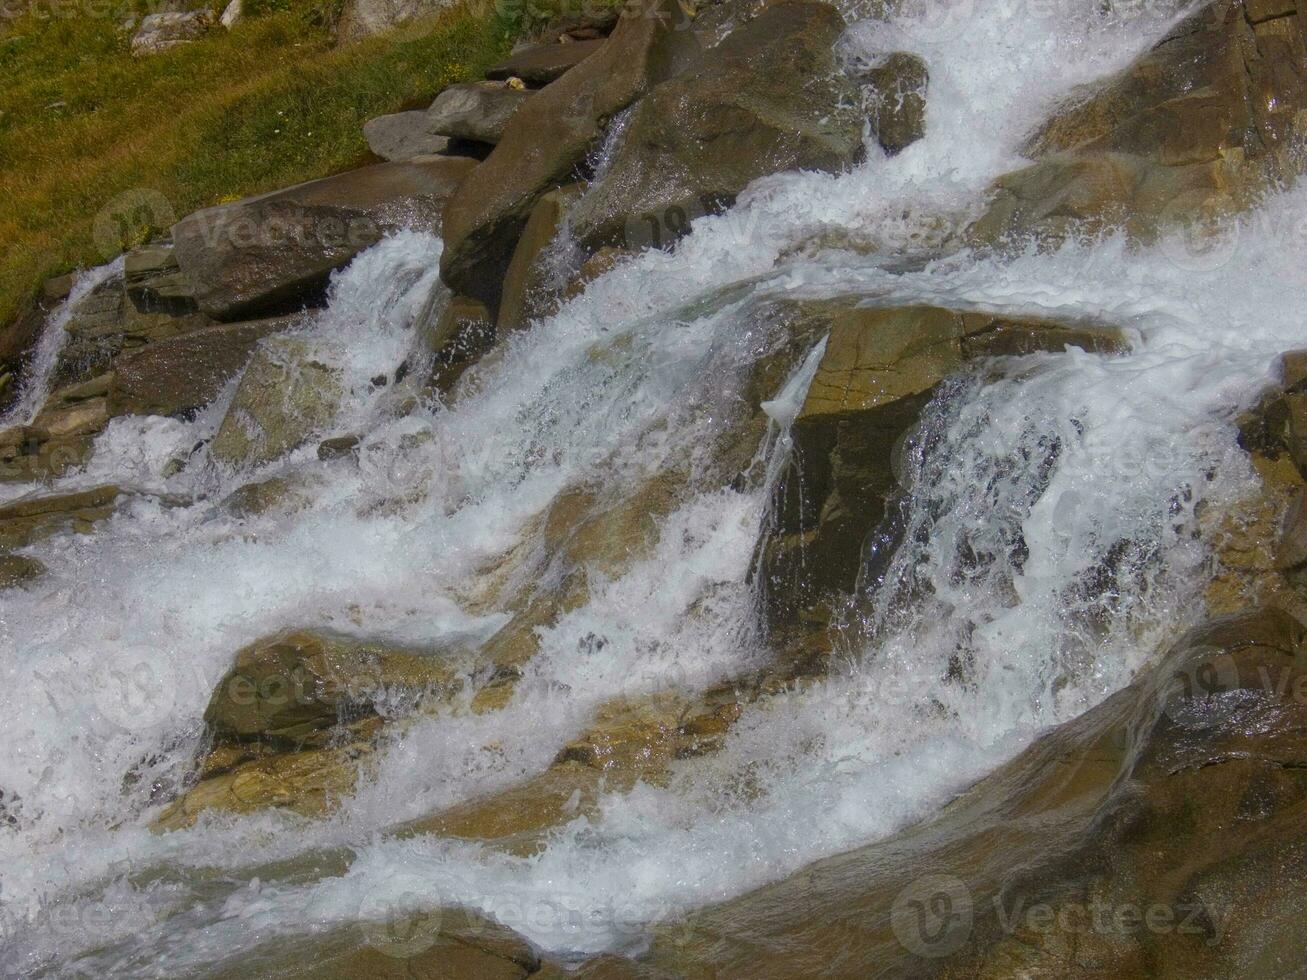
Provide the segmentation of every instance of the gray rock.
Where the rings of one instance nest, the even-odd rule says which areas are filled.
[[[452,84],[438,95],[426,113],[426,129],[441,136],[492,144],[498,143],[508,123],[521,106],[531,97],[531,93],[504,82],[487,81]]]
[[[436,135],[428,124],[427,114],[422,109],[380,116],[367,121],[363,127],[363,134],[372,152],[385,161],[404,161],[415,157],[443,153],[448,147],[449,140],[443,136]]]
[[[570,217],[574,233],[588,247],[665,245],[687,231],[694,217],[725,208],[753,179],[794,168],[837,172],[853,164],[862,151],[863,118],[856,109],[858,94],[852,80],[838,67],[832,48],[845,27],[839,12],[825,3],[791,2],[771,6],[728,36],[696,69],[657,86],[635,106],[609,168],[574,209]]]
[[[206,209],[186,217],[172,229],[175,257],[189,280],[199,308],[218,320],[232,320],[262,313],[277,313],[312,297],[324,287],[330,274],[388,234],[405,227],[438,232],[445,202],[477,163],[472,159],[432,156],[370,166],[243,201]]]
[[[451,6],[450,0],[345,0],[337,28],[338,43],[347,44],[390,31],[401,25],[430,17]]]
[[[140,56],[157,53],[194,40],[204,35],[212,27],[213,17],[207,9],[185,12],[165,12],[151,14],[145,17],[131,42],[132,55]]]

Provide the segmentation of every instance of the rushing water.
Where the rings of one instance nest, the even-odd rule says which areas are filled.
[[[845,176],[785,174],[757,182],[729,214],[703,219],[674,253],[648,253],[608,274],[555,317],[512,339],[470,398],[394,417],[395,390],[369,384],[409,355],[412,321],[434,288],[439,241],[401,233],[363,255],[334,281],[330,307],[302,327],[319,354],[341,368],[346,396],[331,433],[367,432],[358,466],[318,463],[311,445],[257,472],[231,472],[201,456],[175,475],[167,464],[213,434],[231,391],[192,421],[128,418],[112,422],[85,471],[60,480],[60,489],[111,481],[191,499],[182,507],[145,495],[90,536],[53,538],[33,549],[51,574],[0,605],[0,777],[8,825],[0,829],[1,974],[195,975],[264,941],[366,920],[400,907],[476,906],[559,954],[638,946],[648,925],[903,828],[1012,755],[1048,726],[1071,718],[1127,682],[1161,637],[1197,614],[1207,543],[1195,533],[1197,504],[1230,502],[1251,487],[1251,473],[1234,445],[1232,415],[1255,395],[1278,353],[1306,342],[1307,193],[1282,193],[1200,256],[1171,240],[1140,253],[1114,239],[1001,259],[958,253],[895,272],[878,255],[920,253],[979,209],[989,180],[1020,163],[1020,141],[1072,87],[1121,67],[1165,29],[1175,9],[1054,0],[1040,4],[913,5],[896,22],[855,22],[842,45],[851,61],[902,48],[923,53],[932,71],[926,138],[890,161],[873,148],[865,165]],[[480,568],[514,548],[558,492],[591,478],[629,495],[670,463],[709,473],[704,451],[728,416],[723,395],[771,339],[754,311],[769,296],[846,294],[1113,321],[1127,329],[1133,348],[1126,356],[1037,355],[1004,365],[999,381],[959,378],[928,411],[931,451],[906,461],[905,544],[879,559],[863,581],[864,636],[845,668],[816,686],[748,708],[718,753],[678,763],[669,785],[607,795],[597,817],[573,819],[530,859],[432,835],[397,840],[384,829],[538,774],[608,699],[676,685],[695,691],[757,665],[749,570],[770,487],[705,487],[663,520],[653,552],[614,577],[591,577],[587,602],[541,631],[540,650],[504,711],[424,718],[388,746],[376,773],[329,819],[311,822],[280,813],[204,818],[193,828],[160,836],[147,828],[161,808],[151,789],[183,777],[201,739],[203,706],[237,647],[285,626],[319,626],[405,641],[477,643],[505,622],[504,610],[470,611],[462,591]],[[251,478],[301,474],[307,508],[237,522],[217,502]],[[813,355],[766,406],[775,424],[757,463],[773,480],[785,450],[784,429],[817,361]],[[139,690],[129,707],[115,695],[124,680]]]

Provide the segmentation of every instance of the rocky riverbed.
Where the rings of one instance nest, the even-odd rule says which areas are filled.
[[[544,978],[1294,976],[1301,972],[1307,701],[1307,195],[1294,185],[1307,162],[1307,28],[1294,0],[1004,5],[656,0],[557,20],[486,75],[364,129],[379,163],[195,213],[105,267],[47,283],[31,310],[0,335],[0,697],[4,976]]]

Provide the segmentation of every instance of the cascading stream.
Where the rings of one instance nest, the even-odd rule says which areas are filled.
[[[1235,227],[1224,262],[1196,262],[1172,240],[1133,253],[1117,238],[1002,259],[963,252],[895,272],[881,255],[921,252],[977,209],[990,179],[1020,163],[1020,141],[1072,87],[1121,67],[1171,22],[1175,9],[1102,13],[1099,4],[1065,0],[1022,12],[986,3],[939,18],[924,0],[891,22],[860,21],[844,39],[850,56],[870,60],[887,50],[919,50],[932,70],[926,138],[890,161],[878,155],[845,176],[786,174],[757,182],[728,214],[703,219],[673,253],[650,252],[604,276],[557,315],[511,339],[459,403],[391,414],[398,392],[370,384],[410,355],[413,321],[434,286],[440,242],[411,232],[387,239],[335,278],[329,307],[301,328],[316,354],[340,370],[345,395],[330,433],[365,432],[358,466],[319,467],[311,445],[257,471],[236,473],[203,458],[171,476],[166,463],[214,434],[231,390],[193,420],[115,419],[86,468],[58,488],[118,482],[192,498],[181,507],[142,497],[88,538],[56,538],[33,549],[51,571],[40,587],[6,595],[0,617],[0,784],[11,825],[0,834],[3,975],[199,975],[273,937],[339,928],[397,908],[470,904],[560,955],[639,947],[650,926],[908,826],[1055,725],[1125,685],[1162,635],[1196,616],[1207,542],[1197,534],[1196,507],[1229,503],[1253,485],[1230,422],[1266,378],[1275,355],[1304,341],[1307,193],[1287,191]],[[728,397],[755,359],[777,341],[755,312],[771,297],[857,294],[885,303],[926,303],[1117,322],[1132,334],[1127,355],[1043,354],[975,368],[1002,374],[990,384],[968,375],[948,384],[923,421],[931,450],[907,461],[901,543],[869,564],[858,609],[863,640],[840,673],[749,707],[715,754],[676,763],[670,783],[606,795],[596,816],[571,819],[531,858],[437,836],[389,837],[393,825],[515,784],[541,771],[606,701],[674,686],[697,692],[759,663],[749,570],[789,425],[820,353],[802,362],[766,408],[774,426],[754,486],[699,488],[661,520],[653,550],[613,576],[591,575],[585,602],[540,631],[540,646],[506,709],[485,715],[454,711],[417,721],[389,744],[376,771],[331,818],[313,822],[276,812],[204,818],[193,828],[158,836],[147,828],[200,745],[206,699],[238,647],[285,626],[317,626],[400,641],[480,643],[505,622],[507,611],[465,612],[459,589],[521,541],[559,491],[590,480],[621,500],[673,465],[710,473],[709,448],[732,418]],[[304,510],[238,522],[218,505],[228,492],[253,479],[308,473]],[[117,708],[103,682],[144,670],[164,696]]]

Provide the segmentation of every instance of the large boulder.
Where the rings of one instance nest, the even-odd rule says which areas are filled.
[[[181,270],[188,278],[199,309],[219,320],[230,320],[262,312],[279,312],[321,294],[331,272],[346,265],[355,255],[402,227],[438,232],[442,207],[476,163],[466,158],[434,156],[370,166],[234,203],[202,210],[183,219],[173,229],[174,253]]]
[[[429,128],[427,113],[421,109],[374,117],[363,125],[363,134],[373,154],[387,161],[405,161],[416,157],[443,153],[448,147],[448,138],[436,134]]]
[[[508,123],[516,112],[531,97],[529,92],[504,82],[485,81],[455,84],[448,87],[437,96],[426,113],[426,128],[431,132],[445,137],[491,144],[498,143]]]
[[[1224,215],[1251,205],[1266,188],[1301,171],[1301,113],[1307,106],[1307,46],[1296,0],[1277,0],[1273,3],[1217,0],[1190,16],[1128,69],[1073,100],[1034,136],[1026,150],[1038,162],[998,180],[990,209],[969,231],[971,240],[985,244],[1028,235],[1054,242],[1073,234],[1123,226],[1133,237],[1147,241],[1166,228],[1198,229],[1191,247],[1201,260],[1209,228]]]
[[[292,326],[298,322],[298,317],[280,317],[241,323],[215,325],[151,344],[119,356],[114,363],[113,376],[108,388],[108,411],[111,416],[130,414],[155,415],[174,415],[190,413],[210,403],[245,365],[258,344],[263,338]]]
[[[258,465],[273,460],[305,443],[316,432],[327,427],[334,416],[341,394],[339,370],[319,359],[306,338],[293,336],[268,338],[261,343],[243,374],[232,402],[210,447],[213,458],[231,466]]]
[[[814,344],[826,337],[825,350],[791,430],[794,450],[774,500],[771,530],[763,545],[760,572],[769,622],[774,628],[787,628],[798,617],[817,615],[853,591],[862,563],[864,544],[871,532],[881,525],[899,488],[894,461],[941,382],[975,358],[1080,348],[1101,353],[1121,349],[1125,340],[1119,331],[1092,323],[1072,324],[922,306],[881,308],[860,306],[852,299],[781,304],[794,332]]]
[[[916,976],[962,977],[1283,976],[1307,956],[1307,943],[1297,926],[1302,885],[1296,870],[1307,864],[1307,841],[1300,830],[1307,785],[1298,775],[1307,758],[1307,660],[1301,624],[1274,608],[1213,622],[1180,639],[1130,686],[1080,717],[1050,732],[923,823],[871,845],[811,865],[789,878],[692,914],[662,929],[637,966],[678,976],[821,977]]]
[[[692,33],[677,30],[685,18],[674,0],[661,0],[652,10],[630,10],[621,17],[614,32],[594,55],[531,97],[511,119],[494,151],[475,169],[452,196],[443,216],[445,246],[441,260],[441,276],[454,292],[480,299],[493,310],[497,307],[502,281],[517,241],[538,198],[557,187],[573,182],[610,118],[658,83],[676,73],[693,55],[697,42]]]
[[[863,116],[858,110],[858,89],[837,63],[833,48],[845,26],[839,12],[827,4],[798,0],[772,5],[730,34],[696,70],[657,86],[635,106],[607,170],[572,211],[571,224],[578,238],[588,247],[662,245],[686,231],[693,217],[725,208],[755,178],[794,168],[837,172],[850,166],[862,152]]]

